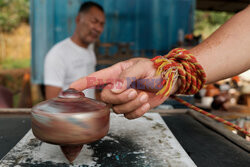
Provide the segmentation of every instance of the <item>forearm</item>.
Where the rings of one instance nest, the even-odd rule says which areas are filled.
[[[214,82],[223,79],[234,76],[247,70],[250,68],[250,7],[247,8],[234,16],[226,23],[222,26],[219,29],[203,42],[189,51],[194,54],[197,58],[198,62],[202,65],[207,75],[207,83]]]
[[[57,97],[60,92],[61,92],[62,88],[53,86],[45,86],[45,90],[46,100],[56,97]]]

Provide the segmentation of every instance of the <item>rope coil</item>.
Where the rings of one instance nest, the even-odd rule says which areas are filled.
[[[181,85],[177,93],[178,94],[182,94],[191,95],[196,93],[202,88],[206,81],[206,75],[202,67],[197,61],[196,59],[188,50],[180,48],[177,48],[172,50],[166,55],[164,56],[157,56],[154,58],[150,60],[154,62],[155,69],[156,68],[157,69],[156,74],[157,75],[161,75],[163,80],[162,83],[163,87],[158,93],[157,91],[157,95],[169,96],[170,95],[170,91],[178,78],[180,78],[182,84]]]
[[[206,81],[206,75],[201,65],[197,61],[196,59],[187,49],[177,48],[170,51],[167,55],[163,56],[157,56],[150,60],[154,62],[154,66],[157,70],[155,75],[161,75],[162,79],[162,89],[157,92],[156,95],[162,95],[168,97],[172,88],[175,84],[179,77],[181,81],[180,89],[175,93],[182,94],[191,95],[197,93],[204,85]],[[231,127],[241,132],[250,137],[250,133],[236,125],[219,117],[205,111],[199,108],[194,106],[183,100],[177,97],[172,95],[171,97],[183,104],[196,111],[213,119]]]

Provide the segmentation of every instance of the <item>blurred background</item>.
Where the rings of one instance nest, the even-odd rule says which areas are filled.
[[[96,2],[103,6],[106,16],[106,23],[104,31],[99,42],[95,44],[95,51],[97,55],[97,70],[107,67],[117,62],[133,57],[146,57],[151,58],[160,54],[162,55],[168,53],[172,48],[181,47],[189,49],[200,43],[237,12],[243,9],[249,4],[248,0],[233,1],[229,0],[118,0],[96,0]],[[44,58],[49,49],[56,43],[71,35],[74,32],[75,24],[74,20],[80,4],[86,0],[0,0],[0,85],[1,94],[0,98],[1,102],[0,108],[27,108],[31,107],[38,102],[44,100],[42,88],[43,83],[43,68]],[[249,128],[250,106],[250,71],[245,73],[207,86],[194,96],[184,96],[182,98],[208,111],[223,117],[243,127]],[[159,107],[161,109],[170,109],[183,108],[185,107],[172,100],[169,100]],[[98,99],[99,92],[96,93]]]

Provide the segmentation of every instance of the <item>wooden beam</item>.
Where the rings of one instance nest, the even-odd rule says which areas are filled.
[[[31,108],[0,108],[0,114],[30,114],[31,112]]]
[[[187,109],[152,109],[148,112],[153,113],[158,113],[162,116],[164,116],[176,114],[185,114],[187,111]]]

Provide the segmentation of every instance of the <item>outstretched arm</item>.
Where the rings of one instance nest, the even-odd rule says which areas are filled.
[[[207,83],[215,82],[215,81],[234,76],[249,69],[250,67],[250,7],[247,8],[233,17],[202,43],[190,50],[197,58],[198,62],[202,65],[207,75]],[[126,87],[122,87],[121,89],[114,90],[108,89],[104,89],[102,93],[102,100],[108,103],[114,104],[115,112],[124,114],[129,119],[140,117],[151,108],[161,104],[167,99],[167,97],[161,98],[155,95],[155,89],[153,92],[148,90],[143,91],[135,89],[126,89]],[[148,59],[142,58],[140,59],[131,59],[127,61],[116,64],[113,66],[103,70],[94,73],[71,84],[71,88],[82,90],[92,86],[97,85],[97,83],[88,84],[87,81],[88,77],[96,77],[96,79],[126,79],[126,77],[136,77],[137,79],[148,78],[155,78],[155,69],[152,62]],[[178,88],[176,84],[172,91],[172,95]]]
[[[198,45],[189,51],[196,56],[198,61],[203,67],[207,75],[207,83],[215,82],[216,81],[227,78],[232,77],[245,71],[250,68],[250,5],[247,8],[235,15],[208,38]]]

